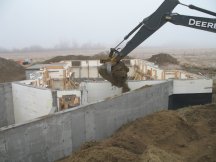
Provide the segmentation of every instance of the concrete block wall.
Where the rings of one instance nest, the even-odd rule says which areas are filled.
[[[167,109],[170,87],[172,87],[172,82],[168,82],[151,86],[153,87],[142,88],[120,96],[100,102],[60,112],[32,121],[32,122],[14,126],[10,128],[4,128],[0,129],[0,162],[12,161],[15,162],[21,161],[30,162],[51,162],[67,156],[80,147],[86,141],[103,139],[109,136],[120,127],[124,124],[137,118],[162,110]]]
[[[14,124],[15,120],[14,122],[14,110],[13,112],[14,107],[13,103],[12,88],[11,83],[3,83],[5,84],[0,84],[0,127],[8,126],[9,125]]]

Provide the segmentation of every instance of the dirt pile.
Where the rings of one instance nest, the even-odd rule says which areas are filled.
[[[90,58],[90,56],[76,55],[69,55],[67,56],[57,56],[48,60],[47,60],[42,63],[47,64],[57,62],[59,62],[65,60],[89,60]]]
[[[175,65],[179,64],[178,60],[170,55],[169,54],[162,53],[155,55],[154,55],[150,58],[147,60],[154,63],[160,66],[166,65],[169,64],[177,64]]]
[[[0,83],[6,82],[10,82],[15,81],[24,80],[25,78],[25,71],[24,67],[23,67],[15,62],[14,61],[5,59],[0,57]]]
[[[47,60],[43,62],[40,63],[47,64],[57,62],[63,61],[66,60],[97,60],[104,59],[108,59],[108,53],[99,53],[97,54],[96,54],[92,56],[76,55],[59,56],[57,56],[48,60]],[[127,57],[129,56],[125,57],[125,59],[129,59],[132,57]]]
[[[126,80],[127,82],[127,73],[129,72],[129,68],[122,62],[121,61],[115,65],[111,67],[111,65],[106,64],[99,67],[98,70],[101,76],[105,79],[112,83],[114,85],[121,88],[122,86],[122,92],[125,93],[123,92],[128,92],[130,90],[128,86]],[[111,70],[110,74],[107,70],[107,66],[110,66]]]
[[[138,119],[133,122],[123,126],[111,137],[101,142],[93,142],[82,148],[82,149],[66,159],[65,159],[60,162],[132,162],[168,162],[166,161],[175,162],[204,162],[211,162],[216,161],[216,105],[209,105],[186,108],[176,111],[164,111],[153,114],[146,117]]]

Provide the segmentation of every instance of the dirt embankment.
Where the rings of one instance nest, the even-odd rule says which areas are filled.
[[[100,54],[96,54],[92,56],[76,55],[59,56],[57,56],[43,62],[41,63],[47,64],[51,63],[58,62],[66,60],[92,60],[107,59],[108,57],[108,53],[98,53]],[[128,59],[131,57],[125,57]]]
[[[179,63],[177,59],[168,54],[163,53],[159,53],[161,54],[153,55],[151,58],[147,59],[147,60],[156,64],[160,66],[168,65],[169,64],[173,64],[178,65]]]
[[[137,120],[122,127],[111,137],[101,142],[91,142],[84,145],[81,150],[66,159],[65,159],[60,162],[132,162],[175,162],[211,162],[216,161],[216,105],[211,105],[199,106],[183,109],[176,111],[162,111]]]
[[[5,58],[0,58],[0,83],[6,82],[10,82],[15,81],[24,80],[25,78],[25,68],[22,66],[11,60],[3,59]]]

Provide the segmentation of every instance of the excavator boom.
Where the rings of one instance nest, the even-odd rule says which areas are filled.
[[[128,70],[123,63],[120,61],[126,56],[144,41],[164,25],[168,22],[172,23],[176,25],[180,25],[188,27],[207,31],[211,32],[216,33],[216,18],[207,18],[191,16],[182,15],[175,13],[171,13],[177,5],[182,5],[194,10],[196,10],[216,17],[216,13],[193,5],[186,5],[181,3],[177,0],[165,0],[160,6],[153,14],[146,18],[141,22],[130,32],[125,36],[123,41],[118,44],[115,48],[111,48],[109,56],[109,59],[100,61],[105,64],[99,68],[99,72],[103,78],[110,81],[114,85],[121,87],[124,85],[127,78],[127,74]],[[126,44],[120,51],[119,46],[130,37],[134,32],[135,34]]]

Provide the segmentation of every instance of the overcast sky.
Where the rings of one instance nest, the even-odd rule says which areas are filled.
[[[144,18],[148,16],[156,10],[163,1],[164,0],[92,0],[0,0],[0,47],[11,49],[14,48],[21,48],[34,45],[39,45],[45,47],[52,47],[57,44],[67,42],[71,44],[75,42],[79,44],[90,43],[97,43],[109,45],[115,45],[119,41]],[[194,47],[209,47],[214,48],[216,44],[216,34],[212,33],[174,25],[170,24],[167,24],[146,41],[141,46],[164,47]],[[193,4],[216,12],[216,0],[181,0],[181,2],[188,4]],[[181,14],[209,17],[208,15],[179,6],[173,11]]]

